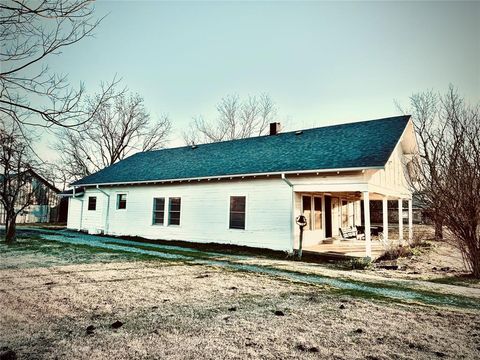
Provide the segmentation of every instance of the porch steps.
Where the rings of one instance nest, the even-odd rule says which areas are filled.
[[[338,242],[338,240],[333,238],[329,238],[322,240],[322,244],[334,244],[334,243]]]

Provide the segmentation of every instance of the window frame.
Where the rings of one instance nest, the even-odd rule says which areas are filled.
[[[96,211],[97,200],[97,196],[88,196],[87,209],[87,211]],[[90,204],[91,199],[94,199],[94,204],[93,209],[90,208],[91,202]]]
[[[312,220],[312,210],[313,206],[312,201],[313,203],[313,194],[303,194],[303,193],[299,196],[301,196],[301,214],[304,215],[307,220],[307,224],[304,229],[306,231],[312,231],[314,227],[313,223],[314,217]],[[308,210],[304,209],[306,204],[308,204],[309,208]],[[308,202],[304,202],[306,197],[310,198],[309,199]],[[305,211],[309,211],[308,215],[305,214]]]
[[[173,197],[168,197],[168,215],[167,226],[172,226],[177,227],[181,226],[182,222],[182,215],[181,217],[182,211],[182,203],[181,199],[183,199],[179,196],[171,196]],[[178,213],[178,224],[172,224],[172,210],[171,211],[172,201],[175,199],[179,199],[179,210],[177,211],[173,211],[175,213],[179,212]]]
[[[248,199],[247,195],[237,194],[233,194],[228,197],[228,228],[229,230],[240,231],[245,231],[247,228],[247,205]],[[231,202],[232,198],[234,198],[237,197],[244,198],[244,202],[245,201],[243,214],[244,214],[243,228],[233,227],[231,227],[231,214],[232,216]],[[235,213],[242,213],[237,211],[236,211]]]
[[[157,226],[165,226],[166,224],[165,218],[166,210],[165,212],[166,202],[166,197],[153,197],[152,206],[153,204],[152,213],[152,225]],[[163,210],[157,210],[156,207],[156,201],[160,199],[164,200],[163,201]],[[156,218],[156,214],[161,212],[163,213],[162,222],[160,223],[155,222]]]
[[[324,231],[324,200],[323,196],[318,195],[314,195],[312,200],[313,204],[312,211],[312,223],[313,225],[312,230],[315,231]],[[318,199],[320,202],[320,209],[318,210],[316,209],[316,205],[318,205],[314,202]],[[317,221],[317,211],[318,213],[319,211],[320,215],[319,221]]]
[[[348,227],[349,225],[349,202],[347,199],[343,198],[340,199],[341,207],[341,227],[344,228]]]
[[[325,197],[324,193],[306,193],[301,192],[303,193],[299,193],[300,199],[299,197],[300,214],[301,214],[307,217],[308,225],[312,225],[310,230],[310,226],[306,226],[303,231],[310,231],[320,233],[323,238],[325,238],[326,230],[326,226]],[[315,217],[315,198],[321,199],[321,218],[319,223],[322,228],[316,228],[317,224]],[[304,214],[304,196],[311,198],[309,202],[310,206],[310,218]],[[333,199],[338,199],[332,196],[332,214],[333,214],[333,204],[336,202]],[[297,197],[294,202],[297,204]],[[333,221],[332,223],[332,233],[333,231]],[[332,222],[333,220],[333,215],[332,216]]]
[[[125,191],[125,193],[121,192],[123,193],[117,193],[116,196],[116,210],[125,210],[127,209],[128,195]],[[121,208],[120,205],[120,198],[123,194],[125,197],[125,207]]]

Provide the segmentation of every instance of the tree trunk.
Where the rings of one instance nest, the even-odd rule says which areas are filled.
[[[440,241],[438,240],[443,240],[443,219],[439,216],[435,216],[434,222],[435,224],[435,240]]]
[[[480,280],[480,235],[476,235],[478,236],[473,236],[473,237],[470,241],[471,246],[469,247],[471,252],[469,259],[473,277]],[[478,227],[475,227],[474,231],[478,231]]]
[[[7,244],[11,244],[15,242],[16,240],[16,221],[15,216],[8,216],[7,214],[6,226],[6,230],[5,241]]]
[[[477,258],[474,264],[472,264],[472,274],[474,278],[479,279],[480,279],[480,262],[478,258]]]

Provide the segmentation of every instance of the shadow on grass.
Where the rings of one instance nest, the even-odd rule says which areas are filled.
[[[118,261],[160,261],[158,257],[152,255],[99,247],[93,245],[75,244],[64,243],[52,240],[47,240],[38,236],[23,234],[16,239],[18,240],[10,245],[0,241],[0,257],[13,259],[18,258],[18,261],[8,262],[4,261],[0,261],[0,269],[14,268],[47,267],[61,265],[99,263],[104,263]]]

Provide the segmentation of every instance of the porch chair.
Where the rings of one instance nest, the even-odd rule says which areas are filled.
[[[383,231],[383,227],[381,226],[371,226],[370,229],[371,236],[375,236],[379,238],[381,240],[383,240],[383,235],[384,237]],[[357,225],[356,227],[358,235],[358,238],[364,239],[365,237],[365,227],[363,226]]]
[[[340,235],[341,235],[343,240],[358,239],[359,239],[359,234],[357,228],[350,226],[349,227],[341,228],[339,228]]]
[[[356,225],[355,227],[357,231],[357,239],[361,240],[365,240],[365,227],[360,225]]]

